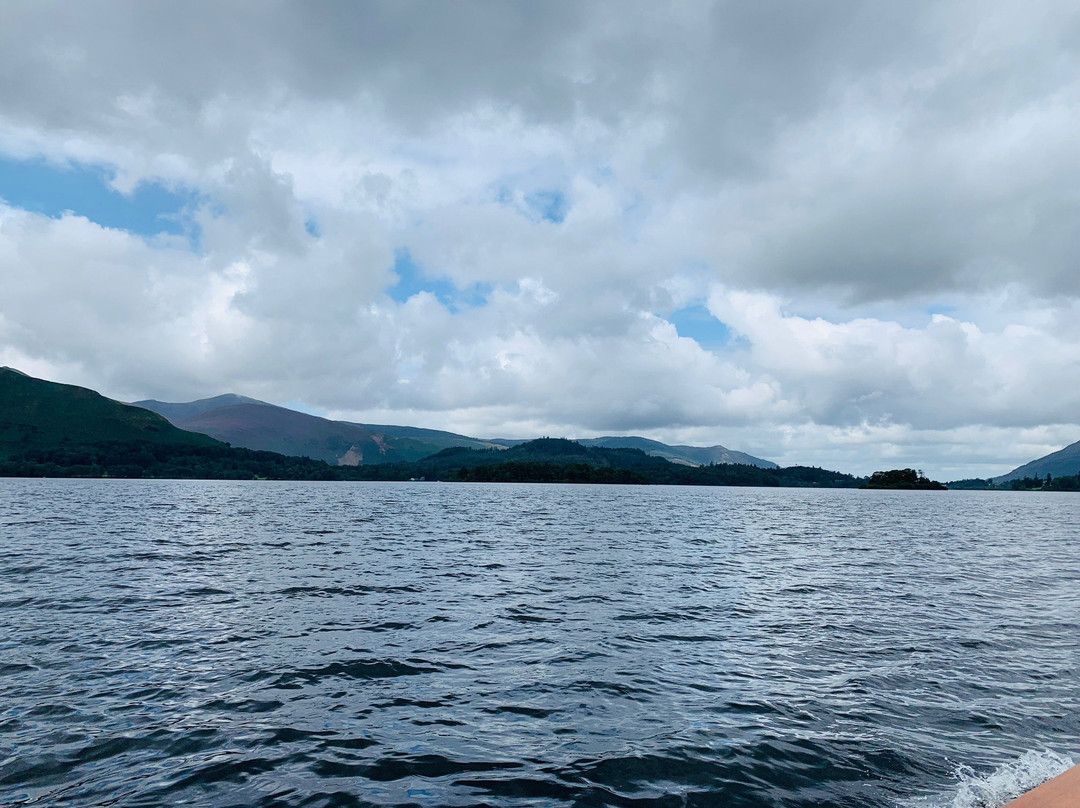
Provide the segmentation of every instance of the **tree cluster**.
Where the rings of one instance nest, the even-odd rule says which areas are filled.
[[[94,444],[30,450],[0,464],[0,477],[96,477],[183,479],[246,479],[313,480],[357,479],[348,473],[354,470],[330,466],[320,461],[268,452],[233,448],[226,446],[200,446],[111,441]]]
[[[939,482],[928,479],[919,471],[908,468],[874,472],[868,481],[859,486],[860,488],[873,489],[931,490],[947,490],[946,486]]]
[[[988,478],[968,478],[954,481],[949,481],[946,485],[951,490],[998,490],[992,479]]]
[[[1028,490],[1063,491],[1080,491],[1080,475],[1053,477],[1049,472],[1044,478],[1032,477],[1026,477],[1010,481],[1009,486],[1010,490],[1019,491]]]
[[[648,455],[640,449],[588,447],[569,440],[544,438],[517,445],[505,450],[480,450],[461,447],[449,448],[414,463],[400,463],[361,467],[357,471],[370,479],[406,479],[530,482],[607,482],[631,484],[792,487],[855,487],[860,480],[850,475],[812,467],[765,468],[749,465],[725,464],[691,467]]]

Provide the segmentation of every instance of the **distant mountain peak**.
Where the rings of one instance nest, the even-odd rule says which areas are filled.
[[[189,402],[166,402],[150,399],[131,402],[133,406],[137,406],[156,412],[173,422],[194,417],[203,413],[229,406],[251,405],[274,406],[265,402],[233,393],[229,393]]]
[[[188,402],[165,402],[153,399],[144,400],[145,402],[171,406],[202,407],[208,409],[239,404],[258,404],[272,406],[265,402],[245,396],[233,393],[226,393],[220,395]],[[144,402],[131,402],[137,405]]]
[[[580,439],[582,445],[612,448],[637,448],[652,456],[661,457],[672,462],[693,466],[703,466],[711,464],[732,464],[751,465],[763,468],[777,468],[776,463],[719,445],[703,447],[682,445],[670,445],[657,441],[637,436],[605,436],[600,438]]]

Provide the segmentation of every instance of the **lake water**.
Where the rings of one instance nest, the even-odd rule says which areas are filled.
[[[1080,496],[1064,494],[517,485],[0,480],[0,805],[401,806],[970,806],[1001,803],[1006,792],[1065,767],[1080,749]]]

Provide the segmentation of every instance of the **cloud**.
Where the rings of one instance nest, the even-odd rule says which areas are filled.
[[[343,413],[374,414],[485,433],[642,431],[801,458],[803,449],[861,467],[903,445],[949,460],[929,445],[966,446],[979,463],[1010,463],[1075,423],[1078,355],[1077,107],[1080,13],[1068,2],[912,3],[892,8],[865,2],[586,2],[555,6],[523,3],[275,2],[220,5],[15,2],[0,13],[0,170],[0,356],[120,395],[187,398],[229,390]],[[45,216],[19,207],[3,162],[76,168],[132,202],[150,185],[186,201],[167,229],[145,216],[126,230],[106,227],[89,208]],[[718,320],[706,345],[680,335],[673,322],[705,305]],[[993,460],[978,445],[989,436],[1014,448]],[[416,276],[402,287],[394,265],[406,253]]]
[[[784,312],[780,300],[767,294],[730,291],[718,286],[709,297],[709,310],[746,341],[746,364],[777,380],[815,423],[845,427],[867,424],[900,424],[938,430],[974,425],[1032,427],[1048,423],[1071,423],[1080,397],[1074,382],[1080,382],[1080,345],[1050,329],[1012,323],[996,333],[942,314],[930,315],[923,327],[906,327],[897,322],[863,317],[837,323],[819,317],[812,319]]]

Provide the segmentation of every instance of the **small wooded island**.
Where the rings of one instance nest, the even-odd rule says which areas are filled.
[[[947,490],[947,486],[939,482],[928,479],[919,471],[911,469],[894,469],[894,470],[874,472],[867,482],[858,486],[863,489],[933,490]]]

